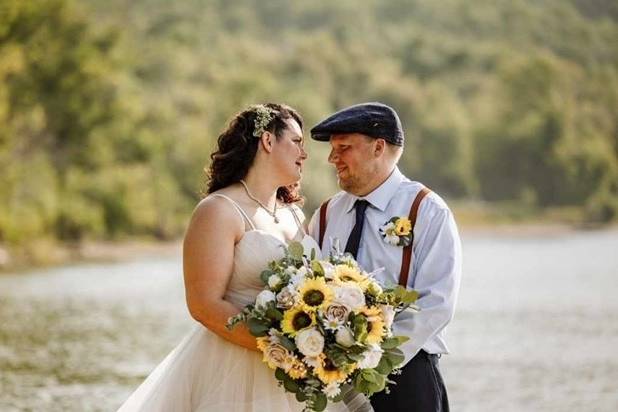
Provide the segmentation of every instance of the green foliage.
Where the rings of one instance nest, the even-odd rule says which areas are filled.
[[[44,235],[69,240],[143,234],[164,238],[180,235],[204,184],[203,168],[219,134],[233,114],[255,101],[283,101],[301,110],[308,127],[338,108],[362,101],[379,100],[394,106],[400,113],[406,134],[406,148],[400,164],[405,173],[447,196],[476,197],[492,201],[515,201],[530,207],[577,206],[585,209],[590,220],[607,221],[618,216],[618,49],[614,46],[618,33],[617,7],[610,1],[557,0],[508,2],[449,0],[440,3],[408,0],[364,2],[362,7],[351,1],[298,3],[250,0],[231,2],[140,0],[130,1],[0,0],[0,241],[19,246]],[[328,145],[308,141],[309,157],[303,185],[309,213],[337,188],[327,161]]]
[[[364,369],[356,375],[353,381],[353,384],[356,391],[369,395],[383,390],[386,384],[386,378],[374,369]]]

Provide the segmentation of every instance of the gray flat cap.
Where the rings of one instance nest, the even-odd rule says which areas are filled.
[[[311,129],[311,135],[314,140],[323,141],[329,141],[332,134],[356,133],[362,134],[376,138],[382,138],[392,144],[399,146],[403,146],[404,142],[404,134],[400,120],[395,110],[384,104],[377,102],[369,102],[348,107],[335,113],[319,123]]]

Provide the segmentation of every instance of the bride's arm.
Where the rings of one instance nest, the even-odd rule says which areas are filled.
[[[239,324],[230,332],[225,326],[228,319],[242,310],[223,298],[232,273],[235,243],[244,235],[244,223],[235,209],[223,199],[210,198],[201,202],[194,212],[185,236],[183,248],[183,268],[188,309],[193,318],[221,337],[235,344],[257,351],[256,340],[243,324]]]

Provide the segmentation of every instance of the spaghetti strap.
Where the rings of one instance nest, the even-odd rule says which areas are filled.
[[[292,204],[288,206],[288,207],[292,213],[295,220],[299,228],[303,234],[304,235],[306,234],[305,230],[295,210],[295,205]]]
[[[252,230],[255,230],[256,228],[252,221],[236,201],[225,195],[219,193],[215,193],[210,195],[211,196],[216,196],[221,197],[229,201],[240,214],[243,219],[248,223]]]

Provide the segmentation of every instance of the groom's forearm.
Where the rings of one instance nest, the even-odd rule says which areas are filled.
[[[448,304],[446,300],[442,297],[434,296],[425,296],[425,302],[422,297],[417,303],[421,309],[418,313],[405,312],[396,317],[393,327],[393,335],[406,336],[411,339],[404,343],[400,348],[404,354],[404,364],[410,361],[428,342],[432,338],[442,331],[452,318],[454,311],[454,304]]]

